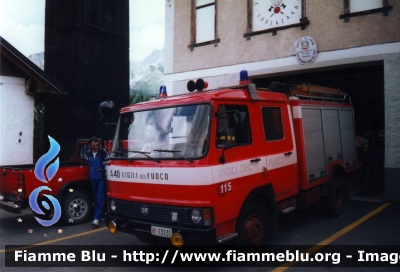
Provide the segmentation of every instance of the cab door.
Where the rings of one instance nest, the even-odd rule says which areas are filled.
[[[266,156],[266,165],[268,182],[272,183],[274,189],[276,201],[289,197],[298,193],[298,185],[297,158],[293,126],[290,106],[285,103],[266,102],[261,105],[260,110],[263,125],[264,137],[262,140],[264,153]]]

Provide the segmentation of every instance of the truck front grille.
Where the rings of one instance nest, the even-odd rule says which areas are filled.
[[[172,213],[178,213],[178,221],[173,223],[187,225],[191,224],[190,216],[192,208],[181,207],[177,206],[169,206],[165,205],[151,204],[118,200],[114,200],[117,208],[115,214],[135,219],[140,219],[148,221],[163,223],[171,223]],[[145,212],[147,209],[148,213]]]

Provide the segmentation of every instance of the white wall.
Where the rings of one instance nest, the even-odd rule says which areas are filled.
[[[171,85],[168,95],[175,95],[187,93],[186,85],[189,80],[195,81],[200,77],[209,83],[209,90],[221,87],[230,86],[239,84],[239,75],[241,70],[247,70],[250,78],[258,77],[268,75],[280,74],[289,72],[294,73],[311,69],[325,69],[325,67],[357,64],[365,62],[379,61],[384,60],[391,59],[392,54],[396,55],[400,53],[400,42],[393,43],[373,45],[318,53],[316,61],[312,64],[308,65],[302,65],[298,63],[295,56],[273,60],[244,63],[228,66],[224,66],[193,71],[189,71],[180,73],[173,73],[164,75],[164,82]]]
[[[34,119],[34,97],[25,94],[25,80],[22,78],[0,76],[0,165],[8,165],[33,164],[33,141]],[[20,136],[20,131],[23,134]]]
[[[164,74],[169,74],[174,72],[173,67],[174,61],[173,63],[174,53],[173,55],[174,49],[174,10],[175,0],[170,0],[165,2],[165,19],[165,36],[164,59]],[[172,93],[172,82],[167,82],[166,83],[164,79],[165,86],[166,84],[168,94],[171,95]]]

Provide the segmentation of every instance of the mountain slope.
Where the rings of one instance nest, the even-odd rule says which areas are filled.
[[[147,95],[158,95],[159,86],[163,85],[164,65],[164,54],[163,50],[155,49],[146,59],[141,62],[130,61],[130,95],[140,93]]]
[[[44,52],[40,52],[42,53],[39,53],[28,56],[28,60],[29,59],[41,69],[44,70]]]

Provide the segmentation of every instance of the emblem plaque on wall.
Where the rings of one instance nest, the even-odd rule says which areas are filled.
[[[303,65],[305,65],[313,63],[317,57],[317,47],[316,43],[314,39],[308,36],[304,36],[298,40],[294,43],[296,58],[299,63]]]

